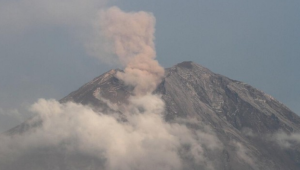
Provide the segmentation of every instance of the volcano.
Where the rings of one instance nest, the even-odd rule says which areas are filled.
[[[208,69],[193,62],[182,62],[170,68],[165,69],[165,76],[161,82],[153,93],[161,97],[166,105],[163,114],[164,120],[169,123],[184,122],[185,126],[192,131],[201,130],[204,126],[210,128],[213,133],[220,142],[222,147],[217,150],[213,150],[208,147],[203,147],[203,155],[212,162],[210,166],[205,162],[197,163],[190,157],[181,158],[184,163],[183,169],[248,170],[300,170],[300,145],[299,141],[296,137],[300,131],[300,117],[291,111],[291,110],[271,96],[249,85],[212,72]],[[134,87],[129,86],[117,78],[116,74],[123,71],[118,69],[109,71],[87,83],[75,91],[60,100],[60,103],[65,103],[72,102],[92,107],[96,112],[100,112],[108,114],[113,110],[110,105],[115,105],[126,104],[133,93]],[[33,151],[29,151],[28,154],[22,155],[17,159],[4,162],[0,160],[0,169],[28,170],[41,169],[59,169],[63,170],[72,169],[104,169],[105,160],[99,160],[91,156],[80,153],[76,154],[68,154],[56,148],[46,149],[40,148]],[[30,133],[43,126],[43,122],[31,119],[12,129],[5,134],[11,137]],[[121,115],[123,111],[118,111]],[[182,152],[178,151],[180,156]]]

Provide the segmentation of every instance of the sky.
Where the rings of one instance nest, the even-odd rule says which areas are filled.
[[[300,0],[283,1],[277,0],[254,0],[250,1],[238,0],[191,0],[187,1],[177,0],[113,0],[109,1],[99,0],[51,0],[0,0],[0,133],[15,126],[30,116],[27,110],[29,106],[40,98],[53,99],[59,100],[95,77],[109,70],[120,66],[97,59],[87,46],[94,34],[92,34],[95,25],[94,21],[100,10],[112,6],[116,6],[125,11],[145,11],[153,13],[156,20],[155,44],[157,55],[157,59],[162,66],[169,67],[183,61],[193,61],[215,72],[236,80],[242,81],[273,96],[299,115],[300,111],[300,69],[299,65],[300,61]]]

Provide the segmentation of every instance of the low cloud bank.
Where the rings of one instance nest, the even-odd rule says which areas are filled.
[[[55,100],[49,100],[41,99],[31,106],[31,110],[37,114],[34,120],[31,120],[31,124],[35,124],[38,120],[43,122],[39,127],[33,128],[22,134],[10,136],[1,136],[0,153],[0,164],[8,160],[18,160],[18,157],[26,156],[26,153],[39,148],[59,148],[69,153],[82,153],[101,160],[105,160],[105,169],[113,170],[118,169],[128,170],[135,169],[141,169],[148,170],[152,169],[171,170],[182,169],[183,165],[183,159],[189,159],[199,164],[209,164],[209,160],[204,157],[204,147],[212,149],[220,149],[219,141],[211,132],[205,131],[190,131],[184,124],[176,123],[168,123],[163,120],[162,113],[164,105],[159,96],[152,95],[142,97],[138,100],[132,100],[131,104],[130,113],[125,113],[125,120],[121,120],[117,113],[107,114],[95,112],[92,108],[78,104],[72,103],[61,104]]]

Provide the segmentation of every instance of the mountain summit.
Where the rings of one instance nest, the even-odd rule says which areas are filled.
[[[183,149],[178,151],[182,159],[184,169],[197,169],[234,170],[283,170],[300,170],[300,118],[284,105],[269,95],[242,82],[230,79],[226,77],[212,72],[208,69],[192,62],[182,62],[170,68],[165,69],[165,76],[157,88],[153,93],[162,98],[165,104],[165,108],[162,116],[166,122],[183,124],[194,133],[199,134],[198,137],[202,147],[201,155],[210,161],[197,162],[195,158],[190,156],[183,151],[189,149],[189,145],[183,146]],[[60,103],[74,102],[79,104],[92,106],[95,111],[108,114],[114,110],[110,105],[120,105],[128,103],[133,93],[133,87],[127,85],[116,77],[117,72],[123,72],[120,70],[111,70],[94,79],[70,94],[60,100]],[[52,150],[41,150],[44,152],[30,152],[31,158],[23,158],[15,161],[14,166],[0,161],[0,169],[13,167],[17,169],[22,167],[22,163],[29,161],[32,165],[28,166],[27,169],[34,169],[37,167],[44,169],[49,169],[46,160],[57,165],[58,169],[73,169],[78,163],[76,160],[83,163],[80,164],[81,169],[101,169],[103,162],[94,163],[98,160],[85,155],[73,156]],[[39,128],[44,125],[42,121],[28,121],[8,132],[10,136],[20,135]],[[215,142],[218,147],[210,147]],[[93,166],[83,166],[92,164],[90,163],[94,161]],[[202,134],[198,131],[206,131]]]

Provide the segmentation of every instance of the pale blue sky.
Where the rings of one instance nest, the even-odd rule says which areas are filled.
[[[200,64],[217,73],[222,74],[230,78],[242,81],[255,87],[273,96],[300,115],[300,54],[300,0],[253,0],[249,1],[239,0],[191,0],[187,1],[177,0],[115,0],[106,6],[115,5],[126,11],[138,11],[142,10],[152,12],[156,18],[156,39],[157,59],[165,67],[169,67],[177,63],[189,60]],[[25,0],[10,1],[6,0],[0,0],[0,53],[0,131],[4,131],[20,122],[24,117],[16,109],[23,113],[24,109],[39,98],[52,98],[59,99],[78,88],[95,77],[114,67],[106,64],[88,55],[80,37],[83,24],[92,13],[89,6],[65,7],[70,10],[65,13],[64,8],[56,10],[56,4],[40,3],[30,0],[33,4],[19,3]],[[57,16],[45,11],[43,5],[50,6]],[[93,6],[97,5],[104,6],[93,0],[89,0]],[[8,5],[13,9],[8,11],[3,8]]]

